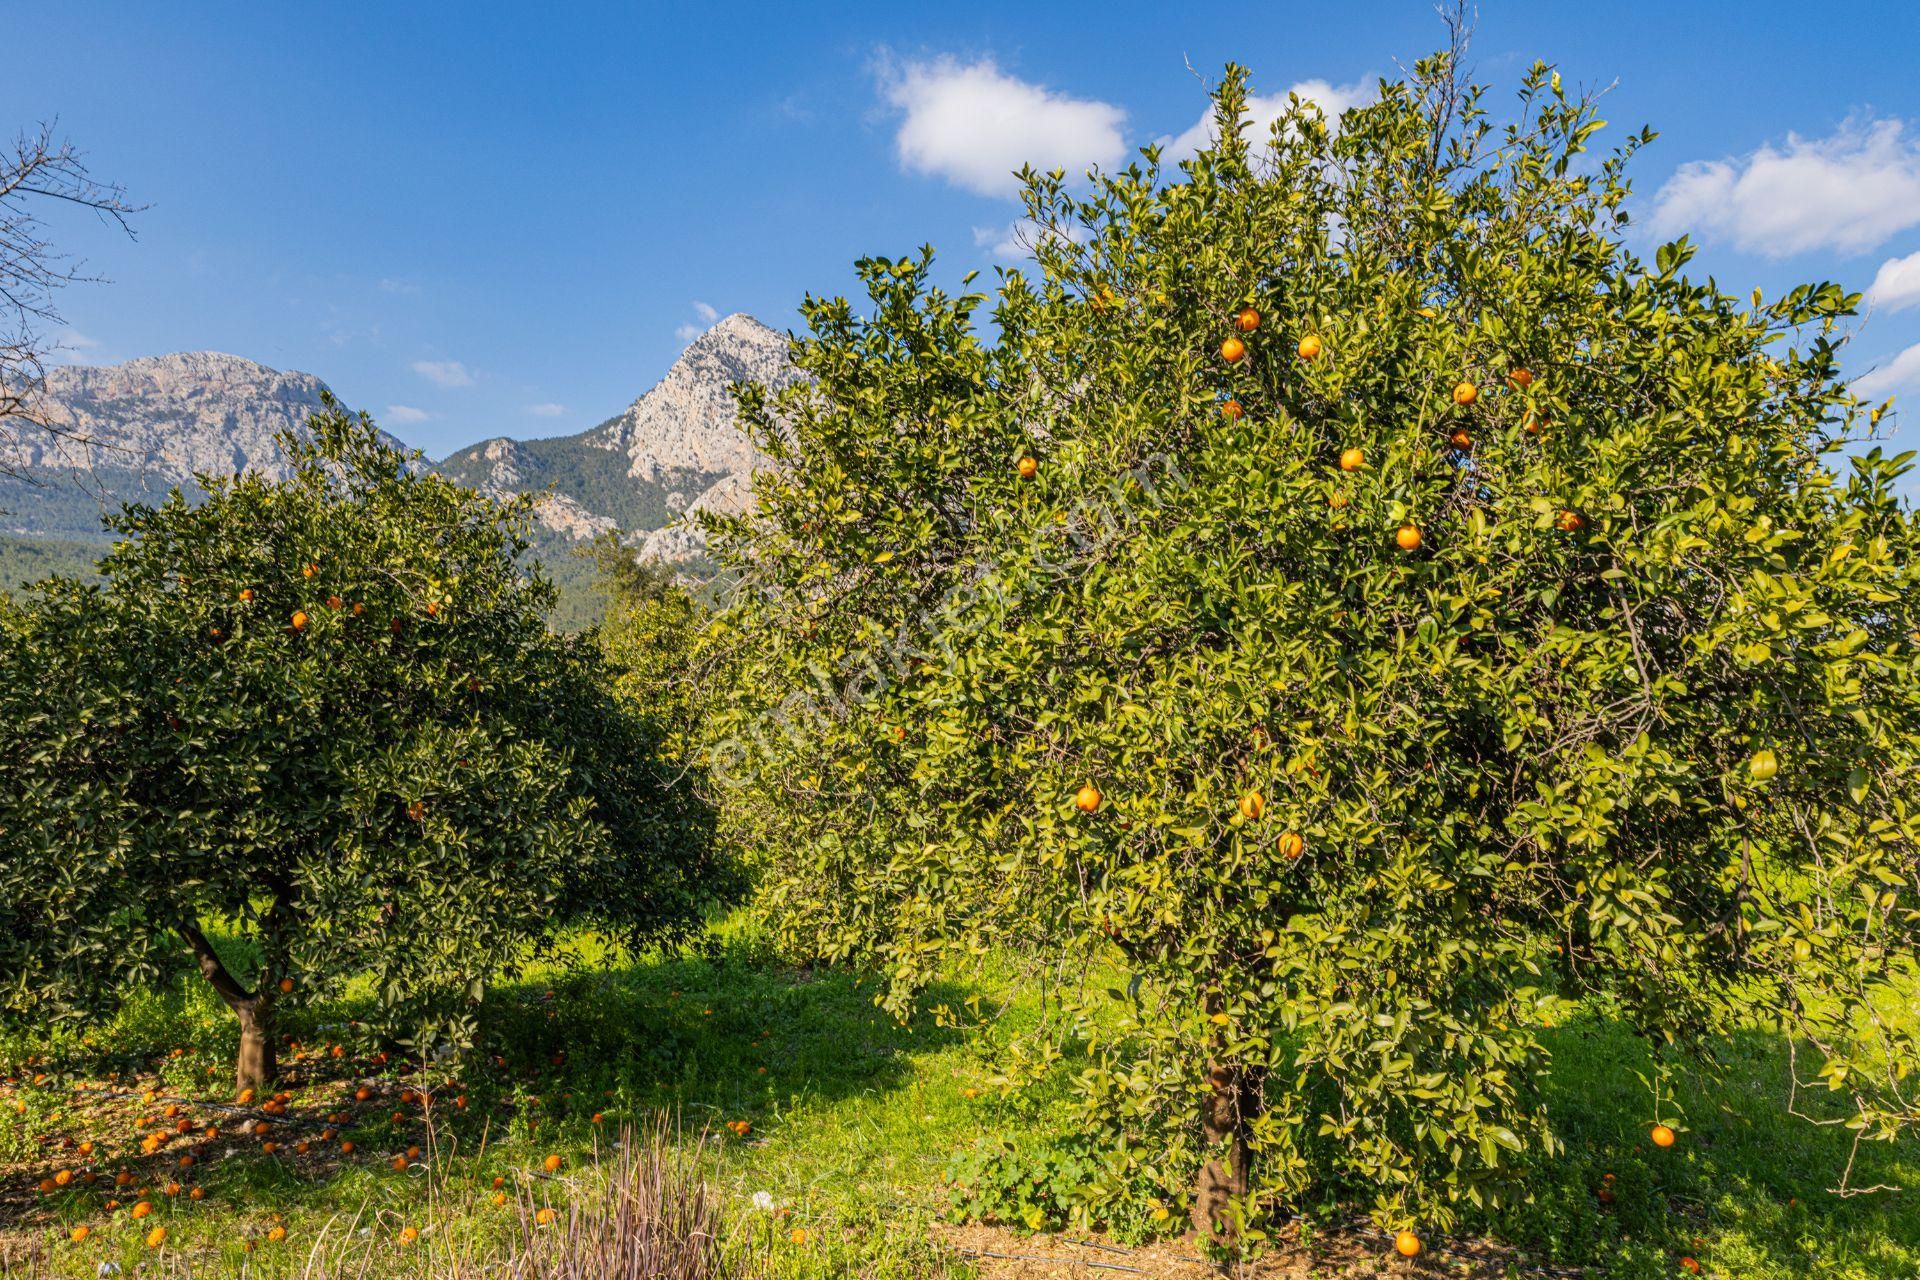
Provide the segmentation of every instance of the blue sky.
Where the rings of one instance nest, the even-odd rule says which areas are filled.
[[[1192,128],[1206,107],[1200,82],[1230,59],[1250,65],[1260,94],[1302,85],[1337,102],[1442,42],[1430,0],[1366,4],[1166,4],[783,5],[100,3],[70,0],[0,21],[15,53],[0,84],[0,125],[11,130],[56,117],[96,170],[148,205],[135,244],[79,219],[56,218],[55,232],[112,283],[75,286],[64,297],[70,359],[96,363],[176,350],[215,349],[314,373],[434,457],[491,434],[552,435],[592,426],[651,385],[704,317],[741,310],[788,329],[803,293],[847,291],[854,258],[934,243],[953,274],[997,261],[1018,208],[999,175],[1025,153],[1077,167]],[[1909,3],[1582,3],[1482,0],[1471,59],[1498,112],[1530,60],[1554,61],[1569,82],[1608,86],[1605,140],[1650,123],[1663,135],[1634,171],[1645,221],[1692,228],[1705,249],[1695,262],[1733,292],[1831,278],[1860,291],[1882,280],[1852,351],[1874,390],[1920,392],[1920,7]]]

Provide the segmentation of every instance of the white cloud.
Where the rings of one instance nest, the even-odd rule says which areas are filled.
[[[472,385],[473,377],[461,361],[435,361],[421,360],[413,363],[411,367],[415,373],[442,387],[463,387]]]
[[[694,312],[700,321],[709,325],[717,321],[720,317],[718,310],[706,302],[695,300],[692,304]]]
[[[700,337],[706,330],[700,325],[692,323],[685,323],[676,327],[675,332],[676,338],[684,342],[690,342]]]
[[[1853,382],[1850,388],[1857,394],[1870,399],[1881,398],[1907,388],[1920,388],[1920,343],[1916,343]]]
[[[390,294],[408,296],[420,294],[420,286],[415,282],[401,278],[387,277],[378,281],[378,288],[383,292]]]
[[[905,114],[894,141],[903,169],[938,176],[966,190],[986,196],[1010,196],[1019,191],[1015,171],[1028,163],[1041,170],[1059,168],[1074,174],[1096,165],[1110,167],[1122,162],[1129,151],[1121,129],[1127,115],[1121,108],[1098,100],[1074,98],[1007,75],[990,58],[964,65],[947,56],[932,62],[911,62],[898,67],[883,63],[879,75],[887,105]]]
[[[66,365],[77,364],[87,361],[98,362],[105,359],[98,340],[75,329],[65,328],[58,336],[45,353],[44,362],[50,365]]]
[[[526,406],[526,412],[537,417],[551,418],[563,416],[566,410],[564,405],[551,402],[544,402]]]
[[[1859,252],[1870,250],[1902,230],[1920,224],[1920,146],[1906,139],[1902,120],[1849,119],[1828,139],[1808,139],[1790,133],[1783,145],[1765,144],[1748,156],[1683,164],[1656,195],[1650,225],[1664,239],[1691,232],[1726,237],[1739,249],[1774,258],[1817,249]]]
[[[1902,258],[1889,259],[1881,266],[1867,293],[1867,300],[1871,305],[1892,312],[1897,312],[1920,303],[1920,251]]]
[[[400,425],[416,424],[428,420],[431,415],[425,411],[411,406],[395,404],[387,406],[385,418],[388,423]]]
[[[1248,128],[1243,135],[1256,147],[1265,142],[1276,119],[1289,107],[1291,94],[1314,102],[1330,122],[1336,123],[1345,110],[1373,102],[1377,85],[1368,79],[1339,87],[1324,79],[1311,79],[1296,83],[1285,91],[1267,96],[1250,95],[1247,101]],[[1217,130],[1213,109],[1210,104],[1197,121],[1176,137],[1159,139],[1164,163],[1170,165],[1192,157],[1216,140]]]

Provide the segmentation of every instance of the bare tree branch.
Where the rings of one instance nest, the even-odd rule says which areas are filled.
[[[51,421],[37,402],[45,380],[45,362],[56,348],[46,331],[62,323],[57,292],[71,283],[99,281],[53,244],[41,213],[48,204],[76,206],[90,211],[134,238],[131,217],[145,207],[130,204],[121,186],[96,181],[72,143],[56,137],[51,123],[20,134],[9,149],[0,149],[0,474],[19,474],[24,445],[36,434],[62,445],[86,445],[85,439]]]

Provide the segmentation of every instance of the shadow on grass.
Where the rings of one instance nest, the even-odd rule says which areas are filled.
[[[772,1114],[808,1099],[831,1102],[856,1094],[889,1090],[910,1074],[910,1058],[954,1043],[964,1034],[921,1015],[904,1026],[873,1005],[873,987],[843,973],[791,969],[760,957],[727,950],[715,955],[656,959],[576,971],[501,988],[489,998],[483,1019],[495,1068],[547,1095],[573,1093],[572,1111],[607,1110],[591,1100],[613,1098],[622,1109],[678,1111],[690,1127]],[[958,1003],[966,994],[956,987],[935,986],[925,1003]]]
[[[1788,1112],[1790,1076],[1785,1038],[1763,1032],[1743,1032],[1721,1047],[1716,1064],[1676,1070],[1677,1098],[1657,1115],[1648,1085],[1653,1065],[1645,1044],[1621,1024],[1587,1016],[1556,1029],[1544,1037],[1555,1055],[1543,1096],[1564,1152],[1535,1171],[1527,1183],[1532,1202],[1503,1212],[1484,1224],[1490,1232],[1548,1260],[1593,1265],[1595,1275],[1671,1275],[1680,1256],[1693,1256],[1713,1275],[1908,1277],[1920,1274],[1920,1142],[1861,1144],[1849,1180],[1855,1188],[1887,1183],[1902,1190],[1850,1196],[1833,1195],[1853,1148],[1853,1134],[1841,1125],[1817,1125]],[[1798,1109],[1821,1118],[1843,1117],[1843,1107],[1832,1096],[1801,1091]],[[1669,1149],[1655,1148],[1648,1135],[1655,1120],[1677,1121],[1679,1140]]]

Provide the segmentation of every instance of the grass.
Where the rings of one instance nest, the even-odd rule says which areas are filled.
[[[1038,1015],[1029,1002],[966,1035],[923,1020],[902,1028],[873,1009],[871,993],[846,975],[797,971],[777,963],[742,927],[724,926],[701,955],[606,965],[586,941],[573,959],[490,995],[486,1053],[403,1071],[354,1039],[355,998],[299,1012],[290,1027],[308,1055],[286,1064],[303,1083],[274,1132],[285,1144],[350,1109],[340,1133],[358,1148],[344,1160],[333,1143],[271,1154],[212,1108],[225,1097],[235,1036],[229,1017],[194,980],[129,1006],[113,1025],[82,1035],[0,1041],[0,1062],[28,1072],[0,1100],[0,1242],[42,1246],[55,1274],[93,1275],[101,1262],[153,1263],[142,1237],[156,1223],[169,1228],[164,1254],[205,1274],[300,1273],[318,1240],[378,1259],[377,1275],[422,1271],[429,1258],[476,1254],[514,1240],[537,1205],[577,1199],[619,1130],[667,1113],[721,1196],[732,1251],[754,1250],[771,1276],[906,1278],[968,1273],[929,1240],[948,1203],[941,1175],[955,1155],[986,1135],[1037,1146],[1068,1123],[1047,1105],[1010,1107],[979,1090],[993,1046]],[[1842,1198],[1827,1193],[1847,1161],[1850,1134],[1788,1117],[1784,1047],[1757,1030],[1728,1047],[1719,1074],[1686,1081],[1676,1099],[1686,1118],[1680,1145],[1663,1153],[1648,1144],[1647,1055],[1638,1041],[1597,1012],[1553,1031],[1555,1064],[1546,1099],[1567,1150],[1531,1178],[1532,1202],[1477,1225],[1534,1263],[1585,1266],[1593,1277],[1674,1276],[1680,1254],[1697,1256],[1708,1276],[1892,1278],[1920,1275],[1920,1206],[1908,1191]],[[185,1177],[167,1170],[187,1137],[144,1157],[132,1122],[179,1096],[196,1127],[217,1119],[224,1128]],[[101,1173],[127,1166],[152,1193],[153,1214],[136,1224],[109,1185],[35,1192],[40,1177],[87,1163],[62,1143],[92,1136]],[[1920,1150],[1911,1144],[1863,1150],[1854,1182],[1920,1185]],[[1011,976],[989,971],[976,988],[1004,996]],[[435,1089],[428,1108],[398,1102],[403,1089]],[[387,1161],[418,1144],[423,1153],[398,1172]],[[417,1247],[397,1243],[405,1225],[424,1233]],[[503,1178],[509,1204],[494,1206],[493,1178]],[[66,1232],[84,1222],[93,1234],[76,1246]],[[550,1153],[563,1159],[554,1178],[540,1167]],[[165,1196],[163,1179],[183,1182],[181,1196]],[[79,1081],[134,1096],[109,1099]],[[956,1003],[959,984],[935,996]]]

